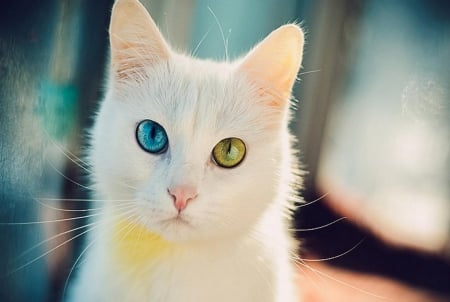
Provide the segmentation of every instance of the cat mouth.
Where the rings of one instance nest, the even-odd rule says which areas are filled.
[[[170,218],[166,219],[163,220],[162,223],[168,226],[185,226],[192,227],[192,225],[186,217],[185,218],[182,214],[178,214]]]

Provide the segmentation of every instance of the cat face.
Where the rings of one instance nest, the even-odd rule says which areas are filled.
[[[91,158],[94,166],[94,177],[99,194],[112,201],[106,206],[122,211],[117,200],[127,200],[125,208],[131,211],[130,218],[166,239],[173,241],[186,241],[233,235],[254,226],[269,206],[282,207],[291,173],[289,137],[287,128],[290,91],[300,64],[303,40],[300,29],[294,25],[287,25],[274,32],[244,58],[232,63],[221,63],[199,60],[175,53],[170,49],[145,9],[136,0],[118,0],[114,6],[110,30],[111,40],[111,77],[106,97],[99,112],[93,133]]]

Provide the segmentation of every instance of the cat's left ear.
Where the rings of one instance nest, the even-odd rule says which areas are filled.
[[[169,58],[170,54],[169,48],[155,23],[143,5],[138,0],[117,0],[113,7],[109,32],[110,32],[111,60],[113,71],[116,77],[120,79],[128,78],[139,72],[139,69],[145,66],[150,66],[156,64]]]
[[[277,107],[287,107],[292,88],[301,65],[303,51],[304,37],[303,33],[299,26],[293,24],[289,24],[280,27],[274,31],[255,47],[243,60],[238,67],[240,72],[244,73],[248,79],[257,89],[256,93],[270,97],[269,105]]]

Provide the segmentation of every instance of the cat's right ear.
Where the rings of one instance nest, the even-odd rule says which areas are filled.
[[[170,54],[169,48],[158,28],[144,6],[138,0],[117,0],[113,7],[109,32],[110,36],[111,54],[111,67],[116,79],[126,79],[134,76],[139,73],[144,67],[154,65],[169,58]]]

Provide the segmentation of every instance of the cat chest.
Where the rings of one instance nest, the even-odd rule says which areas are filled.
[[[106,265],[107,269],[115,271],[109,273],[114,290],[114,296],[123,296],[132,301],[257,301],[263,301],[273,295],[274,274],[270,271],[270,265],[264,261],[236,247],[227,249],[218,249],[213,246],[209,248],[195,248],[176,245],[166,241],[159,236],[137,226],[131,230],[121,224],[126,222],[121,222],[119,226],[121,230],[116,232],[111,246],[114,256],[111,260],[111,265]]]
[[[108,298],[122,297],[118,300],[137,301],[155,301],[176,302],[183,301],[188,302],[209,301],[224,302],[234,301],[238,302],[259,301],[274,301],[275,292],[273,276],[262,273],[259,269],[253,270],[244,270],[242,266],[227,266],[220,263],[187,263],[183,261],[170,260],[171,262],[165,262],[155,263],[151,271],[126,273],[127,279],[123,278],[123,274],[114,276],[115,280],[108,284],[114,284],[111,294]]]

